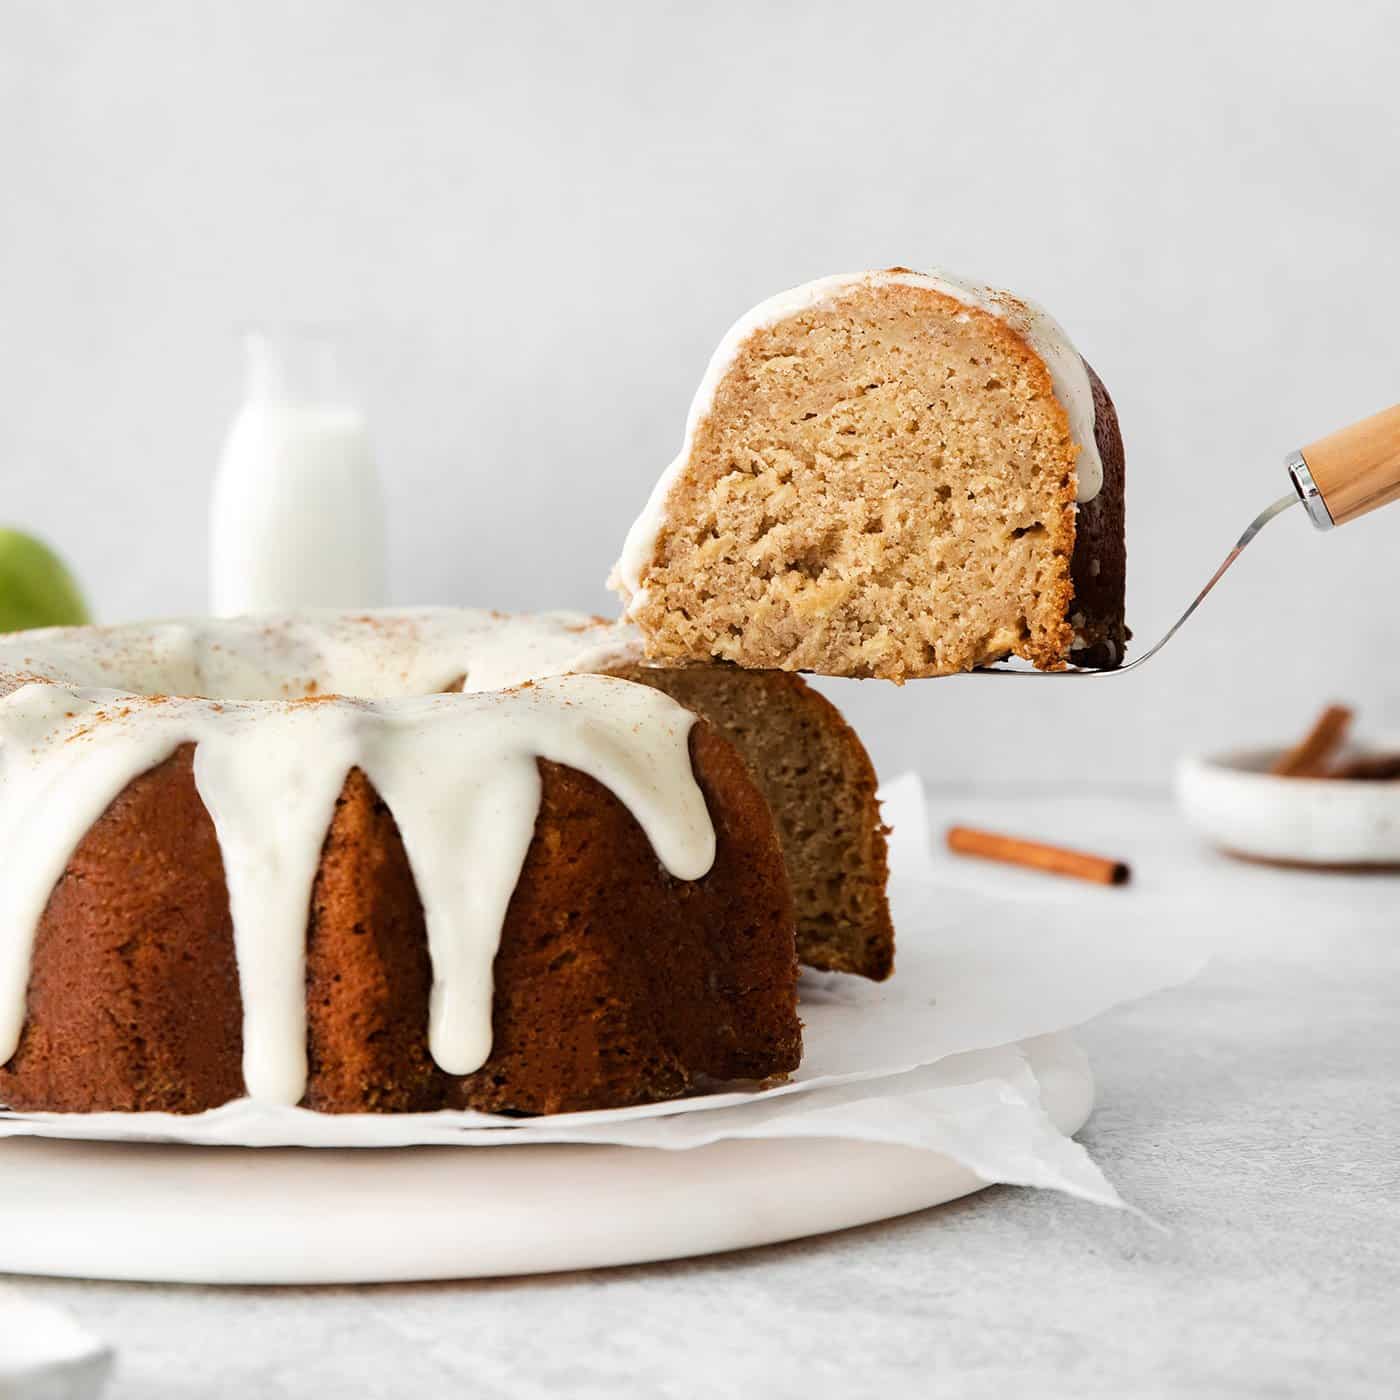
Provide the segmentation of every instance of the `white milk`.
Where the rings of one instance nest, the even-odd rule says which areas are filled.
[[[218,468],[211,505],[210,558],[211,611],[223,616],[314,607],[365,609],[383,603],[384,540],[382,499],[363,416],[336,383],[334,346],[325,338],[303,333],[280,338],[260,333],[247,337],[248,377],[246,398],[229,431]]]

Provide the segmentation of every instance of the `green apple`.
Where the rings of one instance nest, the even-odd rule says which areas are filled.
[[[41,627],[85,624],[91,619],[79,586],[61,559],[42,541],[16,530],[0,527],[0,633]]]

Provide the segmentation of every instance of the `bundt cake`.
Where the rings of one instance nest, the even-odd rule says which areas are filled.
[[[424,612],[45,631],[0,639],[0,821],[12,875],[0,891],[0,1102],[19,1109],[200,1111],[243,1096],[327,1111],[407,1111],[454,1107],[534,1113],[617,1106],[678,1095],[704,1082],[771,1079],[793,1070],[800,1056],[790,864],[803,891],[797,913],[806,952],[818,964],[886,975],[893,947],[883,892],[884,854],[868,759],[838,715],[792,677],[701,667],[680,676],[641,667],[630,630],[566,613],[522,618],[442,608]],[[810,830],[820,791],[839,833]]]
[[[895,269],[821,279],[766,301],[741,318],[721,341],[691,406],[683,446],[630,532],[611,581],[643,634],[648,659],[670,663],[723,659],[743,666],[902,680],[964,671],[1016,655],[1046,670],[1074,664],[1107,669],[1121,665],[1127,634],[1124,624],[1123,451],[1116,416],[1105,387],[1044,310],[1004,292],[950,277]]]

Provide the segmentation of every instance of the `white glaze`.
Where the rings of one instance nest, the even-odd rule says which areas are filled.
[[[569,613],[524,618],[444,609],[426,612],[48,631],[0,639],[0,674],[36,676],[0,699],[0,849],[6,850],[7,880],[0,884],[0,1064],[13,1054],[21,1033],[34,934],[51,891],[84,834],[128,783],[192,741],[197,788],[214,822],[227,877],[243,1005],[244,1080],[250,1098],[295,1105],[306,1088],[305,935],[312,886],[337,797],[351,767],[363,770],[395,816],[424,906],[433,976],[428,1049],[445,1071],[465,1075],[490,1055],[493,962],[505,914],[533,833],[540,799],[539,757],[573,767],[607,786],[635,815],[663,866],[677,879],[698,879],[714,862],[715,836],[688,757],[692,714],[658,691],[606,676],[572,673],[628,654],[634,644],[626,631]],[[427,694],[465,677],[470,694]],[[285,698],[291,687],[323,698]]]
[[[628,600],[629,611],[643,600],[642,576],[652,559],[665,519],[667,497],[686,467],[700,421],[709,413],[720,384],[751,336],[788,318],[833,303],[864,286],[907,285],[935,291],[1004,320],[1046,364],[1056,396],[1066,412],[1079,455],[1077,461],[1077,499],[1081,504],[1094,499],[1102,488],[1103,468],[1095,437],[1095,415],[1092,388],[1084,362],[1059,324],[1041,306],[984,284],[943,272],[872,271],[825,277],[773,296],[753,308],[734,323],[716,348],[690,406],[681,451],[659,478],[646,504],[630,530],[608,583]]]
[[[247,1096],[262,1101],[296,1105],[306,1086],[305,938],[311,895],[323,844],[346,776],[359,758],[356,716],[350,708],[333,702],[301,703],[226,706],[214,724],[205,706],[188,716],[194,723],[185,736],[197,740],[193,766],[197,790],[215,826],[227,883],[243,1009],[243,1074]]]
[[[119,688],[137,693],[213,697],[229,700],[269,700],[333,693],[377,700],[435,693],[464,682],[468,690],[501,689],[543,676],[588,670],[609,660],[641,655],[634,629],[568,610],[514,616],[478,609],[426,608],[350,613],[311,610],[293,614],[218,620],[201,619],[90,628],[59,628],[0,635],[0,675],[23,675],[86,688]]]

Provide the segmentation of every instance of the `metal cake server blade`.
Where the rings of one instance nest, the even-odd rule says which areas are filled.
[[[1053,677],[1110,677],[1122,675],[1148,662],[1173,639],[1248,546],[1271,521],[1295,505],[1302,505],[1316,529],[1330,530],[1400,498],[1400,404],[1329,435],[1288,457],[1285,462],[1293,489],[1263,510],[1247,527],[1213,575],[1170,629],[1149,650],[1117,669],[1100,670],[1071,667],[1055,671],[1035,669],[1027,665],[1001,663],[974,671],[978,675]]]

